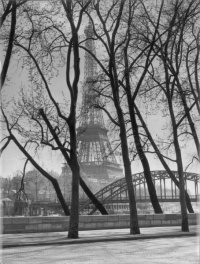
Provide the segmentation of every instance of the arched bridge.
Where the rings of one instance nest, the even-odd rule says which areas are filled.
[[[155,186],[158,198],[160,202],[174,202],[179,201],[179,190],[171,179],[166,171],[162,170],[155,171],[151,171],[152,178]],[[124,203],[128,203],[128,194],[127,190],[126,181],[124,177],[110,184],[105,187],[96,193],[95,195],[103,204]],[[147,185],[144,176],[144,172],[138,173],[132,175],[132,179],[135,192],[136,200],[138,202],[150,202],[149,194],[147,189]],[[195,173],[186,172],[184,173],[185,181],[185,187],[187,191],[189,183],[193,185],[193,187],[195,194],[190,196],[191,201],[197,201],[198,195],[198,184],[200,177],[200,175]],[[80,207],[80,213],[81,213],[92,204],[90,200],[85,201]],[[178,171],[173,171],[174,176],[178,179]],[[95,212],[97,208],[92,208],[91,214]]]

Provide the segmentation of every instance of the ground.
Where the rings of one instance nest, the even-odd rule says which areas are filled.
[[[190,237],[174,237],[151,239],[122,241],[102,242],[78,244],[39,246],[7,248],[3,249],[3,259],[2,264],[47,264],[51,263],[58,264],[123,264],[129,263],[133,264],[156,264],[160,263],[165,264],[171,263],[178,264],[199,264],[199,237],[192,236]]]

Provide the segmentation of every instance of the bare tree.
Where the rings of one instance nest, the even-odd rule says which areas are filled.
[[[88,16],[90,21],[89,25],[94,33],[90,37],[98,40],[106,52],[106,56],[108,56],[108,60],[105,61],[98,59],[98,57],[85,47],[81,45],[81,47],[87,51],[96,61],[100,67],[107,79],[106,82],[109,83],[111,90],[111,97],[109,96],[107,91],[107,98],[110,98],[116,110],[116,114],[117,118],[116,120],[105,108],[100,105],[96,105],[96,107],[102,108],[107,114],[114,124],[119,127],[121,144],[122,156],[124,165],[125,173],[125,177],[127,185],[129,199],[130,215],[130,234],[136,234],[140,233],[138,222],[136,204],[135,197],[132,180],[131,163],[130,164],[129,151],[128,144],[126,136],[126,126],[125,122],[124,115],[121,103],[121,96],[116,61],[116,51],[122,44],[124,40],[117,39],[118,35],[117,33],[120,29],[120,24],[123,18],[123,14],[126,10],[125,9],[125,1],[114,1],[111,3],[107,3],[104,1],[98,1],[94,6],[94,11],[100,25],[101,27],[95,26],[96,21],[93,17],[93,13],[86,10]],[[105,94],[102,89],[96,93]],[[97,30],[102,27],[102,32]],[[105,64],[101,62],[105,62]]]
[[[80,71],[79,50],[78,43],[79,31],[82,19],[83,11],[90,3],[90,1],[84,2],[82,9],[77,8],[76,1],[61,1],[61,5],[57,6],[53,0],[47,8],[37,7],[34,8],[28,4],[24,12],[24,18],[27,22],[27,26],[22,33],[15,38],[15,45],[21,52],[23,60],[29,71],[33,89],[30,98],[23,96],[21,105],[15,113],[14,122],[10,122],[7,117],[4,110],[2,109],[10,139],[12,140],[40,173],[52,182],[56,190],[60,202],[67,207],[60,189],[57,180],[55,179],[39,166],[26,149],[26,145],[36,146],[36,150],[39,144],[46,145],[52,148],[52,150],[59,150],[68,164],[72,172],[72,192],[70,218],[70,224],[68,236],[72,238],[78,238],[79,206],[79,183],[88,196],[101,213],[108,214],[103,206],[96,198],[80,176],[80,169],[77,152],[76,123],[76,111],[79,86]],[[66,90],[70,100],[66,101],[65,108],[61,104],[57,102],[52,93],[50,86],[50,79],[57,71],[56,67],[59,63],[58,59],[58,53],[60,56],[60,62],[62,65],[66,64]],[[25,122],[28,118],[34,123],[32,131],[23,126],[20,122]],[[17,131],[22,138],[27,139],[25,146],[22,146],[16,136],[14,135],[13,130]],[[63,18],[59,21],[54,17],[60,12],[68,19]],[[48,103],[45,102],[46,98],[42,94],[46,94]],[[66,33],[66,26],[69,31]],[[65,47],[65,51],[61,50]],[[39,140],[38,134],[41,136]]]
[[[184,80],[183,58],[185,50],[185,46],[184,39],[187,38],[187,33],[193,21],[199,15],[199,1],[192,1],[190,2],[178,0],[174,2],[170,1],[169,5],[164,5],[162,21],[166,21],[158,31],[159,42],[154,43],[154,51],[158,59],[159,69],[152,65],[153,70],[151,73],[151,78],[154,82],[150,86],[149,92],[154,87],[158,87],[160,88],[165,97],[166,109],[169,114],[171,124],[172,142],[169,144],[174,147],[175,157],[174,161],[176,161],[179,177],[180,200],[182,216],[182,231],[189,231],[188,220],[185,197],[184,178],[184,173],[181,149],[180,138],[183,134],[181,130],[183,120],[187,117],[191,133],[198,151],[199,146],[198,139],[194,124],[190,112],[194,105],[188,106],[187,96],[184,90],[183,80]],[[147,9],[145,11],[151,27],[155,28],[156,26]],[[148,43],[151,43],[148,37]],[[162,33],[167,30],[166,34]]]
[[[27,142],[23,145],[21,144],[14,134],[12,130],[13,128],[13,124],[11,125],[3,109],[2,108],[2,112],[4,119],[5,124],[6,122],[7,131],[9,135],[10,140],[14,142],[15,144],[24,155],[37,170],[47,179],[52,183],[56,192],[57,196],[66,215],[70,215],[69,209],[66,203],[59,186],[57,180],[54,178],[40,166],[32,154],[31,156],[27,150],[27,146],[29,145],[29,142]]]
[[[156,23],[156,27],[154,32],[152,32],[152,45],[146,46],[144,45],[141,49],[140,53],[134,59],[130,55],[133,49],[132,47],[135,43],[132,40],[131,32],[131,28],[135,22],[132,21],[132,14],[130,14],[128,18],[127,35],[125,43],[123,48],[124,62],[124,75],[120,83],[124,89],[124,91],[127,97],[128,108],[129,112],[129,116],[136,149],[144,170],[144,174],[147,184],[150,197],[155,213],[163,213],[159,203],[157,196],[155,187],[153,183],[151,175],[150,166],[147,158],[143,149],[142,143],[139,131],[139,127],[137,122],[136,115],[134,109],[134,104],[136,100],[138,94],[146,75],[149,67],[154,59],[154,56],[151,55],[153,49],[153,45],[156,40],[157,28],[159,27],[162,10],[162,4],[161,6],[158,15]],[[135,84],[131,82],[131,76],[130,72],[137,66],[143,67],[142,71],[137,73],[138,77],[138,82]],[[143,64],[143,56],[144,52],[146,56]],[[142,64],[138,61],[142,58]],[[131,4],[129,1],[129,7]]]
[[[121,108],[123,108],[124,94],[127,98],[127,105],[125,105],[129,110],[128,118],[130,121],[132,129],[132,133],[137,151],[144,169],[144,173],[151,199],[152,204],[156,213],[162,213],[162,210],[159,204],[154,184],[152,180],[149,163],[144,153],[138,130],[138,126],[135,115],[133,104],[136,99],[138,93],[150,65],[155,56],[151,56],[152,49],[152,45],[145,45],[141,43],[140,39],[137,39],[137,30],[132,28],[138,23],[138,15],[134,15],[141,11],[139,11],[141,7],[137,1],[124,1],[124,6],[123,15],[119,18],[120,24],[119,30],[115,32],[113,27],[116,17],[111,13],[116,11],[117,2],[110,7],[108,15],[105,11],[105,2],[102,1],[94,7],[96,11],[103,29],[100,33],[98,28],[95,31],[95,36],[102,44],[105,48],[105,52],[108,56],[107,65],[98,59],[97,60],[107,79],[106,82],[106,88],[108,83],[112,86],[117,84],[116,89],[119,94],[119,98],[114,98],[115,91],[112,93],[114,104],[116,99],[119,103],[120,99]],[[115,75],[118,78],[111,83],[111,73],[112,71],[111,66],[113,64]],[[134,75],[137,79],[136,83],[131,82],[131,77],[130,72],[134,70]],[[113,32],[114,37],[111,40],[109,35],[110,31]],[[135,67],[141,69],[143,66],[144,70],[139,70],[136,74]],[[101,91],[101,95],[105,96],[104,87]],[[156,38],[156,29],[153,38],[152,36],[154,42]],[[159,14],[157,23],[159,24],[160,15]],[[106,90],[106,96],[108,99],[108,93]],[[138,47],[138,42],[140,43],[140,47]],[[146,55],[146,59],[145,61],[144,55]],[[108,38],[103,38],[104,35]],[[134,56],[131,54],[137,54]]]
[[[177,187],[179,188],[179,182],[170,168],[167,163],[165,159],[168,159],[168,157],[163,156],[160,150],[148,128],[145,122],[143,117],[136,104],[134,104],[134,109],[135,107],[136,114],[138,117],[144,130],[149,141],[154,150],[154,152],[158,157],[161,163]],[[195,213],[194,212],[190,199],[190,198],[186,190],[185,189],[185,194],[187,207],[189,212],[191,213]],[[151,152],[152,154],[152,150],[147,152]]]
[[[17,0],[12,0],[4,1],[6,0],[1,0],[1,5],[2,11],[0,21],[0,28],[2,32],[6,32],[5,37],[2,37],[6,43],[7,48],[6,49],[5,55],[1,72],[1,88],[2,90],[7,75],[8,69],[13,51],[13,44],[15,36],[17,20],[17,10],[27,2],[29,0],[23,0],[15,1]],[[9,36],[7,36],[7,31],[6,29],[10,26],[9,32]],[[5,21],[8,20],[9,15],[11,16],[10,21]]]

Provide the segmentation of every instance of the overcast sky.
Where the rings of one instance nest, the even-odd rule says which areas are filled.
[[[1,163],[1,175],[4,177],[11,175],[11,176],[18,170],[22,170],[25,160],[23,155],[13,143],[11,142],[7,148],[4,152],[2,156]],[[8,83],[3,89],[3,97],[8,98],[17,98],[20,87],[23,83],[24,87],[27,83],[27,74],[21,70],[21,66],[15,61],[10,64],[8,75],[9,79]],[[49,170],[53,170],[61,174],[61,169],[63,161],[62,157],[51,152],[53,151],[46,150],[41,156],[38,160],[39,164],[45,169]],[[53,80],[51,86],[53,94],[58,102],[62,99],[62,91],[66,91],[65,67],[59,72],[59,76]],[[162,133],[161,127],[163,126],[164,122],[163,117],[159,116],[153,116],[148,118],[148,124],[150,129],[154,135],[158,133]],[[184,168],[186,167],[188,163],[191,159],[193,151],[193,146],[189,145],[182,153],[183,154]],[[155,158],[150,158],[150,166],[152,170],[163,169],[159,161],[154,159]],[[136,161],[132,163],[133,173],[142,172],[142,168],[139,161]],[[84,53],[85,52],[81,51],[81,76],[80,80],[83,81],[84,73]],[[199,169],[196,164],[195,165],[191,165],[188,171],[199,172]],[[176,169],[176,165],[170,162],[169,163],[171,169]],[[33,167],[29,164],[28,168]],[[80,98],[79,99],[79,103],[81,103]],[[3,51],[1,54],[3,55]]]

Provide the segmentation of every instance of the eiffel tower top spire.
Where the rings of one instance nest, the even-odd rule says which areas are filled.
[[[98,83],[97,80],[97,64],[95,60],[92,56],[92,55],[87,52],[85,53],[84,72],[84,76],[83,95],[81,113],[81,117],[80,126],[84,129],[90,125],[96,125],[105,128],[105,124],[104,123],[102,110],[100,110],[96,107],[94,106],[98,106],[100,102],[99,89]],[[94,34],[92,24],[93,23],[89,22],[87,27],[86,27],[84,32],[85,32],[86,39],[85,46],[89,51],[95,55],[96,55],[95,45],[94,40]]]
[[[85,69],[84,73],[85,81],[94,81],[97,74],[97,64],[93,57],[87,51],[85,54]],[[95,55],[96,55],[96,52],[94,40],[94,34],[93,27],[91,22],[89,22],[87,27],[86,27],[84,31],[86,38],[85,47]]]

